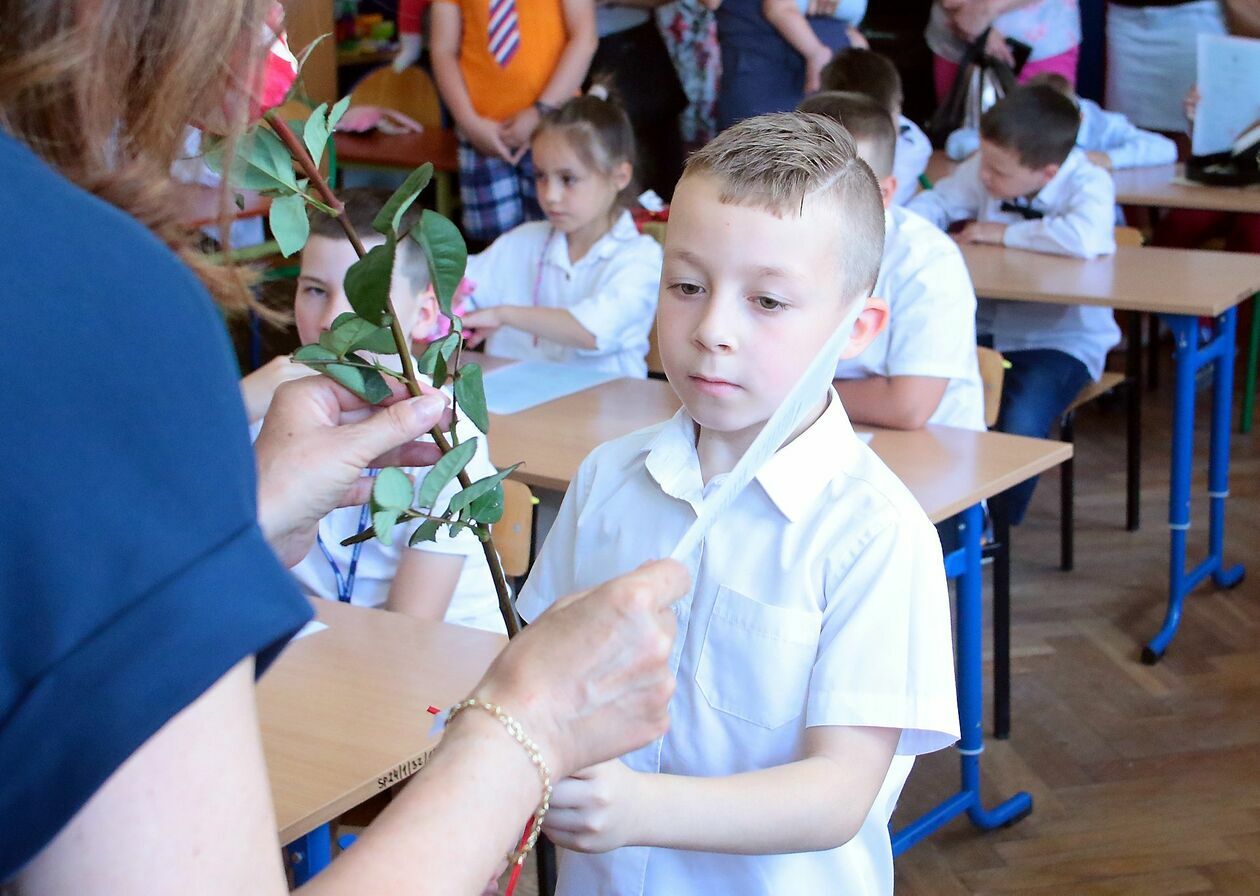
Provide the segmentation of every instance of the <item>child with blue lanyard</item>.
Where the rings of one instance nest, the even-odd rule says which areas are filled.
[[[419,520],[397,525],[390,546],[375,539],[345,547],[340,542],[371,525],[369,509],[365,506],[335,509],[320,522],[316,546],[292,571],[308,594],[369,607],[381,607],[413,616],[505,633],[493,584],[478,538],[466,529],[453,539],[443,530],[434,541],[408,548],[407,543]],[[294,312],[299,336],[304,344],[315,342],[338,315],[351,310],[342,285],[346,272],[358,256],[334,218],[313,214],[311,235],[302,253]],[[415,341],[428,340],[439,315],[431,292],[423,253],[409,238],[400,241],[391,286],[391,299],[405,329]],[[369,249],[384,241],[371,227],[372,218],[388,197],[388,191],[348,190],[342,193],[347,215]],[[466,470],[474,480],[493,474],[485,435],[463,418],[457,428],[461,442],[477,437],[477,450]],[[438,500],[441,505],[460,487],[453,482]],[[241,383],[247,395],[253,388],[253,374]],[[411,470],[414,479],[421,480],[425,470]],[[405,220],[402,232],[412,226]]]

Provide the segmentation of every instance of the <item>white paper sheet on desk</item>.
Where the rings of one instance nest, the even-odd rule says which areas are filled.
[[[513,414],[621,377],[617,372],[547,362],[527,361],[499,368],[485,374],[484,381],[488,410],[495,414]]]
[[[317,620],[311,620],[302,627],[290,640],[295,641],[328,628],[327,625]]]
[[[1197,59],[1197,85],[1201,98],[1196,111],[1192,137],[1192,151],[1195,156],[1226,151],[1245,129],[1260,119],[1260,40],[1240,37],[1200,34],[1198,38]]]

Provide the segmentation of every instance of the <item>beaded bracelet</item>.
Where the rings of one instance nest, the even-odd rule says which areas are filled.
[[[535,845],[541,832],[543,820],[549,808],[552,792],[551,773],[536,744],[525,733],[521,725],[500,706],[473,698],[469,698],[453,706],[448,716],[447,723],[452,722],[458,713],[469,708],[477,708],[488,712],[504,725],[508,732],[527,752],[531,761],[539,771],[543,786],[543,794],[540,802],[532,817],[532,823],[528,836],[521,845],[507,856],[509,866],[522,863]]]

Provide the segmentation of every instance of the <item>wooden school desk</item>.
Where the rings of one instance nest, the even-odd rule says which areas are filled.
[[[329,821],[415,772],[424,765],[438,739],[429,733],[434,720],[427,706],[448,707],[468,694],[506,641],[500,635],[312,598],[319,620],[329,627],[292,642],[257,684],[258,710],[278,830],[299,884],[324,867],[331,858]]]
[[[394,135],[373,131],[365,134],[335,133],[334,142],[338,165],[344,168],[361,168],[411,171],[428,162],[434,165],[437,194],[436,203],[437,211],[447,217],[451,216],[454,206],[454,197],[451,178],[458,170],[457,152],[458,141],[453,131],[426,128],[423,132]]]
[[[1120,247],[1114,256],[1087,261],[1000,247],[971,245],[961,247],[978,296],[1060,304],[1084,304],[1159,315],[1173,333],[1175,373],[1169,515],[1171,533],[1168,607],[1162,629],[1143,649],[1142,658],[1148,665],[1158,661],[1176,633],[1186,594],[1210,575],[1218,587],[1232,587],[1242,579],[1243,565],[1226,566],[1223,555],[1235,346],[1237,305],[1260,289],[1260,261],[1245,254],[1145,247]],[[1209,555],[1191,570],[1185,570],[1190,512],[1196,372],[1208,364],[1214,365],[1209,460]],[[1141,351],[1131,327],[1129,353],[1129,375],[1140,381]],[[1200,318],[1213,318],[1210,338],[1201,336]]]
[[[1116,189],[1116,201],[1120,204],[1156,208],[1177,208],[1227,212],[1260,213],[1260,187],[1219,187],[1194,183],[1184,180],[1184,165],[1177,164],[1124,169],[1112,173]]]
[[[946,574],[957,579],[957,683],[961,732],[960,744],[961,788],[953,797],[893,835],[894,852],[899,854],[965,811],[978,827],[986,830],[1011,824],[1032,811],[1031,795],[1019,792],[989,811],[983,808],[980,791],[980,757],[984,748],[982,713],[982,596],[981,545],[983,518],[980,502],[1069,459],[1072,449],[1065,443],[930,425],[919,431],[875,430],[872,449],[902,479],[934,523],[963,513],[962,546],[946,557]],[[598,444],[669,417],[680,405],[667,383],[655,380],[619,379],[515,414],[491,416],[490,447],[496,467],[524,461],[516,476],[534,487],[564,491],[584,457]],[[995,620],[995,634],[1009,629],[1009,620]]]

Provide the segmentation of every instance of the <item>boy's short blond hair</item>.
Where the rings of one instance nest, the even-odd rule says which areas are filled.
[[[820,114],[791,112],[767,114],[747,119],[726,130],[687,159],[684,176],[706,175],[720,182],[722,203],[759,207],[779,217],[800,213],[806,199],[821,192],[831,199],[837,210],[835,225],[841,253],[842,293],[846,300],[869,296],[877,277],[882,254],[885,228],[883,207],[878,182],[868,165],[860,159],[853,139],[840,124]]]

